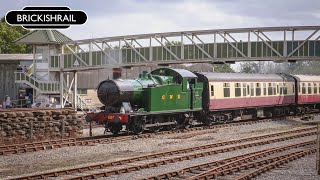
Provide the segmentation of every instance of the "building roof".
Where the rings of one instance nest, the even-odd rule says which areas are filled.
[[[199,72],[196,74],[199,74],[205,76],[208,80],[209,81],[240,81],[259,82],[266,82],[277,81],[281,82],[285,80],[286,81],[294,81],[293,77],[285,74],[257,74],[237,73],[225,73],[205,72]]]
[[[56,30],[35,30],[17,39],[15,42],[21,44],[61,44],[65,42],[72,41],[71,39],[60,32]]]
[[[28,60],[32,61],[33,59],[33,54],[0,54],[0,61],[9,61],[7,60],[13,61]]]

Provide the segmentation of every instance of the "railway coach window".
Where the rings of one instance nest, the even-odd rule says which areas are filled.
[[[272,84],[270,83],[268,83],[268,95],[273,95]]]
[[[294,95],[295,91],[295,86],[293,82],[292,87],[292,92]]]
[[[242,84],[243,90],[243,96],[246,97],[247,95],[247,84],[245,83]]]
[[[312,90],[311,83],[308,83],[308,94],[312,94]]]
[[[256,96],[261,96],[261,87],[260,83],[256,83]]]
[[[286,83],[283,83],[283,93],[284,95],[288,94],[288,90],[287,85]]]
[[[263,88],[264,96],[266,96],[267,92],[266,83],[263,83]]]
[[[306,84],[304,83],[302,83],[302,94],[306,94]]]
[[[235,97],[240,97],[241,95],[241,84],[239,83],[235,83]]]
[[[273,83],[273,95],[276,95],[277,91],[276,90],[276,83]]]
[[[284,88],[282,83],[279,83],[279,87],[280,93],[279,91],[280,95],[284,94],[284,91],[283,93]]]
[[[210,88],[211,92],[211,96],[214,96],[214,85],[211,85],[211,90]]]
[[[253,96],[254,96],[254,83],[250,83],[250,95]]]
[[[224,97],[230,97],[230,83],[225,83],[223,84],[224,90]]]
[[[317,83],[313,83],[314,85],[314,94],[315,94],[319,93],[316,91],[318,90]]]

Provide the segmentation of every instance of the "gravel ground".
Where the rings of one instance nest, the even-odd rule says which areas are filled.
[[[215,161],[220,159],[227,158],[240,155],[265,149],[282,146],[289,145],[289,144],[302,142],[308,140],[312,140],[315,138],[313,137],[304,137],[306,138],[301,138],[287,141],[260,146],[242,149],[234,151],[223,153],[216,154],[211,156],[207,156],[199,158],[174,163],[161,166],[157,167],[158,168],[145,169],[143,170],[130,173],[121,174],[116,176],[112,176],[105,178],[100,178],[103,179],[121,180],[125,180],[132,179],[133,176],[134,178],[135,179],[141,179],[149,177],[153,175],[167,173],[165,172],[170,172],[173,170],[181,169],[189,167],[190,165],[195,166],[193,165],[198,165],[209,162]]]
[[[67,168],[71,168],[79,166],[84,166],[101,162],[108,162],[148,153],[151,153],[180,148],[185,148],[198,145],[213,143],[219,141],[223,141],[271,133],[279,131],[290,130],[300,126],[293,122],[284,120],[285,121],[275,121],[242,126],[242,128],[236,127],[232,127],[213,129],[200,135],[199,134],[186,139],[182,139],[178,138],[177,134],[156,136],[152,138],[142,139],[138,139],[124,142],[108,144],[99,144],[92,146],[85,146],[69,147],[45,151],[41,151],[23,154],[7,156],[2,156],[0,159],[0,178],[7,178],[11,176],[15,176],[30,173],[43,172]],[[95,135],[100,132],[102,128],[96,128]]]
[[[97,170],[97,172],[102,171],[106,171],[118,169],[124,168],[128,166],[133,165],[131,166],[145,164],[167,159],[172,158],[185,156],[191,154],[203,152],[214,150],[227,148],[228,147],[232,147],[236,145],[246,144],[249,142],[244,142],[246,143],[239,143],[225,146],[221,147],[210,148],[206,149],[193,151],[188,153],[183,153],[175,155],[166,156],[161,158],[157,158],[153,159],[145,160],[137,162],[128,163],[124,165],[115,166],[104,168],[106,169]],[[302,140],[300,139],[295,139],[290,141],[286,142],[299,142]],[[258,140],[254,141],[250,141],[250,143],[255,142],[261,141],[262,140]],[[313,138],[314,140],[314,137],[308,137],[311,139]],[[74,176],[67,176],[69,178]],[[273,138],[268,138],[269,141],[269,139],[275,139]],[[298,149],[294,149],[295,152]],[[167,168],[171,170],[171,167]],[[231,154],[234,152],[230,152]],[[195,162],[191,162],[189,163],[193,163]],[[146,170],[144,171],[148,171],[150,170]],[[172,165],[175,166],[175,164]],[[86,174],[86,172],[83,173]],[[130,173],[129,176],[131,176]],[[135,175],[136,174],[132,175],[135,176]],[[126,179],[126,178],[127,177],[123,178]],[[263,139],[266,140],[267,140],[267,139]],[[118,178],[120,177],[115,177]],[[308,139],[307,137],[306,139]],[[64,178],[63,176],[62,178]],[[122,179],[121,177],[120,179]]]
[[[256,180],[280,180],[278,179],[285,180],[319,180],[320,176],[318,174],[317,176],[316,163],[316,156],[317,155],[313,154],[291,162],[269,172],[267,172],[253,179]]]

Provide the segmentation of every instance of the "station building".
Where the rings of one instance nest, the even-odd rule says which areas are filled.
[[[22,97],[25,93],[25,89],[27,88],[28,90],[28,87],[23,85],[24,84],[19,84],[15,83],[14,78],[14,74],[17,69],[17,68],[20,64],[22,68],[31,66],[33,61],[33,57],[32,54],[0,54],[0,97],[1,103],[3,101],[6,95],[7,95],[11,97],[11,99],[15,100],[19,99],[20,93]],[[20,90],[24,89],[22,92]]]

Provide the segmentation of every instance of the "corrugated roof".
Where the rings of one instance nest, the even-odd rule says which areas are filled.
[[[61,44],[65,42],[72,41],[71,39],[60,32],[56,30],[35,30],[21,37],[15,41],[16,43],[23,44]]]
[[[320,76],[312,75],[291,75],[294,76],[298,81],[313,82],[320,82]]]
[[[198,74],[202,74],[203,75],[210,81],[253,81],[251,82],[259,81],[263,81],[267,82],[274,81],[283,81],[284,79],[287,81],[294,81],[293,77],[283,74],[257,74],[237,73],[224,73],[206,72],[198,72]]]
[[[0,61],[5,61],[10,60],[14,61],[14,60],[18,61],[19,60],[33,60],[33,54],[0,54]]]

